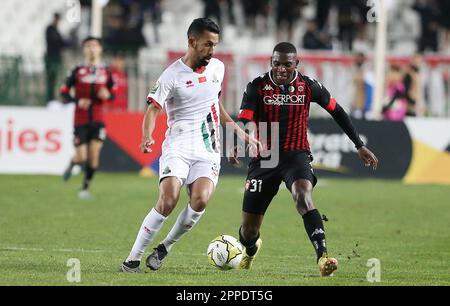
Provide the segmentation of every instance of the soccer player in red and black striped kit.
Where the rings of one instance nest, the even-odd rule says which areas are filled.
[[[270,143],[271,133],[278,133],[279,138],[279,162],[275,168],[264,168],[261,164],[262,158],[260,154],[250,162],[243,202],[243,220],[239,231],[240,241],[246,249],[240,267],[246,269],[250,268],[253,260],[261,247],[260,230],[266,210],[273,198],[278,192],[280,183],[284,181],[287,187],[292,194],[297,210],[302,217],[307,234],[315,249],[317,256],[317,262],[322,276],[330,276],[337,268],[337,259],[328,256],[325,239],[325,231],[320,213],[314,206],[312,198],[312,191],[317,181],[310,163],[312,159],[307,138],[307,131],[310,103],[315,102],[328,111],[337,123],[353,142],[358,150],[359,155],[366,166],[371,166],[376,169],[378,162],[377,158],[364,144],[360,138],[348,115],[330,94],[326,88],[317,81],[301,74],[296,70],[299,63],[295,46],[285,41],[275,46],[271,60],[271,71],[249,83],[244,94],[239,119],[245,123],[252,121],[256,123],[258,138],[259,134],[258,126],[259,122],[267,122],[267,129],[268,139],[265,144],[269,151],[274,146]],[[230,156],[229,161],[233,164],[240,163],[235,156]],[[278,130],[271,130],[271,123],[279,123]],[[264,144],[264,139],[258,139]]]
[[[103,49],[101,39],[94,37],[88,37],[83,42],[84,63],[75,67],[70,73],[60,91],[61,95],[66,103],[72,102],[76,104],[74,119],[74,136],[75,154],[64,174],[64,180],[66,181],[71,177],[72,169],[75,165],[84,166],[85,175],[81,191],[79,193],[79,197],[83,199],[90,198],[89,187],[95,172],[99,165],[100,154],[103,143],[106,137],[105,126],[103,116],[103,108],[105,101],[114,99],[116,89],[109,66],[102,64],[102,55]],[[73,88],[74,96],[70,95]]]

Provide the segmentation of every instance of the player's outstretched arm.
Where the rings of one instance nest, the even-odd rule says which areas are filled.
[[[358,133],[351,120],[349,116],[342,107],[337,103],[334,110],[330,112],[331,115],[341,128],[353,142],[358,150],[359,156],[364,163],[367,167],[371,166],[375,171],[378,164],[378,160],[374,153],[369,150],[364,144],[360,138]]]
[[[349,116],[345,111],[337,102],[335,107],[330,113],[334,119],[338,124],[341,128],[353,142],[358,150],[359,156],[364,163],[367,167],[371,166],[375,171],[378,164],[378,160],[374,153],[369,150],[364,144],[360,138],[358,133],[351,120]]]
[[[151,147],[154,143],[152,136],[156,123],[156,119],[160,111],[160,107],[159,109],[154,103],[151,103],[147,108],[147,110],[144,116],[144,118],[142,128],[142,141],[140,147],[140,148],[143,153],[147,153],[152,152]]]
[[[365,146],[351,120],[349,116],[345,111],[330,94],[326,88],[320,83],[314,79],[310,79],[312,91],[312,101],[316,102],[330,114],[340,127],[352,141],[357,149],[360,157],[366,166],[372,166],[375,171],[378,164],[378,158]]]

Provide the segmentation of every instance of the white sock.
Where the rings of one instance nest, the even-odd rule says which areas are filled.
[[[158,212],[153,208],[144,220],[140,229],[137,236],[136,240],[128,257],[125,261],[141,261],[143,255],[146,249],[150,242],[152,242],[154,238],[161,228],[166,218]]]
[[[203,214],[205,210],[198,212],[194,211],[189,203],[184,210],[180,213],[174,225],[170,231],[167,236],[162,242],[166,248],[167,251],[169,252],[173,245],[186,233],[191,230],[193,226],[197,223]]]

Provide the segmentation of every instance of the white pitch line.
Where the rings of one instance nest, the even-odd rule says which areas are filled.
[[[3,251],[13,251],[36,252],[45,252],[68,253],[74,253],[78,252],[85,253],[125,253],[129,250],[104,250],[96,249],[98,250],[82,249],[52,249],[36,248],[32,248],[12,246],[1,246],[0,248],[0,252]],[[206,256],[206,252],[205,254],[197,253],[188,253],[180,252],[182,253],[177,253],[182,255],[199,256]]]
[[[116,250],[99,250],[79,249],[53,249],[33,248],[17,247],[13,246],[9,246],[7,247],[0,247],[0,251],[20,251],[41,252],[58,252],[69,253],[73,252],[94,253],[107,253],[120,252],[122,251]]]
[[[31,248],[12,246],[0,246],[0,252],[5,251],[13,251],[36,252],[43,252],[66,253],[80,253],[78,252],[85,253],[125,253],[129,250],[101,250],[79,249],[53,249],[35,248]],[[261,254],[260,256],[264,258],[283,259],[312,259],[316,256],[310,256],[302,257],[298,255],[267,255]],[[194,257],[206,256],[206,253],[195,253],[177,252],[177,254],[185,256],[196,256]],[[337,256],[336,258],[340,261],[345,261],[349,259],[343,256]]]
[[[46,252],[69,253],[74,253],[78,252],[85,253],[126,253],[128,250],[101,250],[79,249],[53,249],[35,248],[31,248],[12,246],[8,246],[4,247],[0,247],[0,251],[8,251],[41,252]],[[177,252],[177,254],[188,256],[206,256],[206,253],[193,253]],[[295,256],[286,256],[279,256],[282,257],[297,257]],[[274,255],[269,257],[275,257]]]
[[[44,249],[40,248],[31,248],[13,247],[2,247],[1,246],[0,251],[37,251],[42,252],[40,251],[45,251]]]

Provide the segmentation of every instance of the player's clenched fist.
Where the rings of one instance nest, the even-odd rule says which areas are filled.
[[[153,139],[149,137],[144,137],[140,146],[141,151],[144,153],[148,153],[152,152],[151,147],[154,143],[155,143]]]

